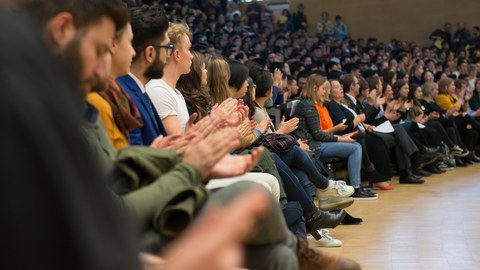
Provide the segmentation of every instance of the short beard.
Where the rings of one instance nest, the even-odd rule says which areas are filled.
[[[80,86],[82,89],[84,85],[89,85],[87,89],[83,89],[85,95],[91,91],[100,91],[105,90],[108,86],[108,79],[103,80],[93,77],[87,78],[83,78],[83,60],[80,54],[80,44],[82,36],[81,34],[77,34],[74,38],[66,47],[62,54],[62,55],[67,67],[69,68],[75,80],[76,85]]]
[[[83,63],[82,58],[80,54],[80,39],[81,37],[77,35],[65,48],[62,53],[62,57],[67,67],[70,71],[73,76],[76,85],[80,86],[82,83]]]
[[[160,60],[157,56],[154,61],[145,71],[143,75],[149,80],[156,79],[160,79],[162,78],[164,73],[163,71],[164,67],[164,63],[160,61]]]

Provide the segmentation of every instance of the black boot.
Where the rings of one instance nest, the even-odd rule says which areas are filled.
[[[346,214],[342,222],[340,223],[343,225],[353,225],[358,224],[364,221],[360,218],[357,218],[350,215],[351,214],[346,213]]]
[[[317,230],[324,228],[334,228],[340,224],[345,217],[346,213],[343,209],[336,211],[329,212],[323,211],[315,207],[314,212],[310,217],[306,219],[306,225],[307,229],[312,236],[318,241],[321,237]]]

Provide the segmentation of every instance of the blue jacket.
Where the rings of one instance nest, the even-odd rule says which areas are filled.
[[[143,126],[130,132],[130,145],[150,145],[154,139],[161,135],[166,136],[166,131],[162,122],[154,106],[148,101],[146,96],[142,92],[140,88],[135,81],[129,74],[116,79],[116,82],[128,93],[140,112],[143,122]]]

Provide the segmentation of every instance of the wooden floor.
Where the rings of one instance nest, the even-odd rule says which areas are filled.
[[[390,182],[396,187],[394,191],[378,191],[379,199],[374,201],[357,201],[347,210],[351,215],[363,218],[364,222],[360,225],[342,225],[329,231],[333,237],[342,241],[344,246],[336,248],[321,248],[325,251],[331,252],[354,259],[362,265],[363,269],[372,270],[412,270],[423,269],[476,270],[480,269],[480,165],[471,165],[465,168],[457,168],[437,176],[426,177],[427,182],[422,185],[400,185],[397,178]]]

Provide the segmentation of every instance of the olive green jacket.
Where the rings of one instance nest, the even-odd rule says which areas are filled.
[[[95,109],[86,118],[82,127],[85,137],[94,152],[99,163],[112,177],[106,181],[111,190],[120,197],[122,206],[138,225],[143,230],[153,227],[163,235],[172,237],[189,224],[188,220],[181,225],[177,224],[170,226],[170,222],[176,222],[172,219],[179,210],[190,219],[206,199],[208,195],[207,191],[203,188],[202,178],[199,172],[191,165],[182,162],[181,158],[172,150],[163,150],[140,146],[124,148],[117,153],[110,141],[99,118],[95,116]]]

